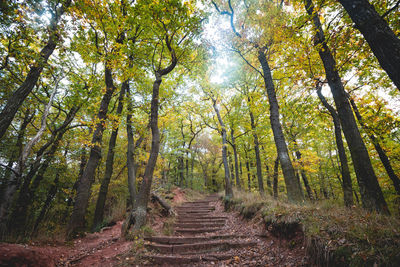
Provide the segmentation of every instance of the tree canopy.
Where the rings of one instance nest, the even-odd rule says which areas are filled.
[[[69,239],[88,229],[97,230],[111,217],[115,207],[130,207],[125,226],[141,227],[145,224],[147,203],[152,192],[175,185],[202,191],[225,191],[227,198],[232,198],[234,188],[268,194],[285,201],[304,203],[329,199],[346,206],[361,205],[365,210],[386,214],[399,214],[400,200],[400,78],[399,2],[395,0],[271,0],[267,1],[251,0],[114,0],[47,0],[21,1],[11,0],[0,3],[0,237],[33,236],[39,231],[65,231]]]

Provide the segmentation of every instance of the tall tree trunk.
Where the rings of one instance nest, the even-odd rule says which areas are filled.
[[[115,87],[113,83],[112,71],[106,62],[105,71],[105,78],[106,90],[103,96],[97,116],[97,123],[92,137],[90,155],[83,173],[79,181],[73,211],[67,226],[67,239],[71,239],[78,232],[85,228],[85,216],[91,191],[91,187],[95,179],[95,173],[101,158],[101,146],[103,134],[105,127],[105,121],[107,116],[109,103],[110,103]]]
[[[235,167],[235,171],[236,185],[239,190],[241,189],[241,185],[240,181],[239,170],[238,155],[237,151],[236,140],[234,135],[234,131],[232,128],[231,133],[231,138],[233,151]]]
[[[143,140],[142,136],[139,137],[135,145],[134,141],[132,125],[132,114],[133,110],[132,103],[130,98],[130,94],[129,81],[128,81],[126,87],[128,98],[128,106],[127,123],[126,127],[128,144],[127,149],[127,161],[128,185],[130,197],[130,205],[134,208],[135,204],[137,192],[136,185],[136,166],[134,157],[135,155],[135,149],[140,146],[140,145]]]
[[[267,176],[267,186],[269,189],[270,191],[272,187],[271,180],[271,175],[270,170],[268,164],[268,163],[265,164]]]
[[[263,48],[258,48],[258,59],[262,67],[263,72],[263,76],[268,98],[270,106],[270,122],[274,137],[274,139],[278,154],[286,186],[288,199],[293,202],[303,202],[303,197],[300,184],[296,177],[294,169],[289,155],[287,146],[280,121],[279,116],[279,107],[273,82],[271,71]]]
[[[156,79],[153,84],[153,91],[151,103],[150,126],[152,133],[152,141],[150,155],[146,166],[144,175],[143,179],[136,201],[134,209],[135,214],[134,229],[140,229],[144,224],[145,226],[147,211],[147,204],[149,200],[152,181],[153,175],[157,160],[160,146],[160,135],[158,125],[159,94],[159,90],[162,80],[162,76],[158,73],[156,73]]]
[[[370,138],[372,143],[374,146],[385,169],[389,177],[392,181],[397,194],[398,195],[400,195],[400,179],[395,173],[393,169],[389,159],[386,153],[380,144],[377,137],[376,137],[365,123],[353,99],[349,97],[349,99],[352,107],[357,119],[361,126],[366,132]]]
[[[275,159],[274,165],[273,182],[273,195],[276,200],[278,197],[278,179],[279,163],[279,158],[277,155],[276,161]]]
[[[178,179],[178,183],[179,187],[183,187],[185,178],[184,177],[184,160],[182,155],[181,154],[178,158],[178,174],[179,174],[177,178]]]
[[[190,174],[191,188],[194,189],[193,187],[194,177],[194,166],[196,154],[191,152],[191,167]]]
[[[107,151],[106,167],[104,177],[101,183],[96,205],[92,229],[93,231],[102,223],[104,215],[104,209],[107,197],[108,189],[110,181],[112,176],[115,151],[116,142],[118,134],[119,128],[119,123],[120,122],[116,121],[117,125],[113,125],[111,136],[109,142],[108,153]],[[126,90],[129,80],[122,83],[118,100],[118,104],[116,113],[117,117],[121,115],[123,108],[123,103]]]
[[[234,184],[235,182],[234,166],[232,158],[232,155],[228,149],[228,160],[230,168],[230,174],[231,180],[231,184]]]
[[[179,172],[179,186],[182,187],[184,186],[184,181],[186,186],[187,186],[187,180],[186,182],[187,177],[187,175],[185,180],[185,172],[186,168],[185,167],[185,163],[184,156],[186,148],[186,143],[184,129],[183,120],[181,120],[180,123],[181,123],[180,127],[182,139],[182,154],[181,152],[178,158]]]
[[[219,123],[221,127],[222,145],[222,157],[224,166],[225,176],[225,193],[226,197],[231,198],[233,197],[233,192],[231,184],[229,168],[227,156],[227,135],[225,125],[220,114],[219,109],[217,105],[216,99],[212,98],[213,106],[214,109],[216,113]]]
[[[185,172],[187,183],[187,187],[190,187],[191,189],[191,184],[190,186],[191,181],[189,175],[189,152],[190,148],[188,148],[188,149],[185,153]]]
[[[253,134],[254,149],[256,158],[256,164],[257,178],[259,191],[261,195],[265,195],[264,188],[262,170],[262,165],[261,161],[259,143],[258,136],[256,132],[256,127],[255,122],[254,115],[251,109],[251,101],[249,96],[248,95],[247,99],[251,124],[251,127]]]
[[[304,185],[306,189],[307,194],[310,200],[313,201],[314,199],[311,188],[309,184],[309,182],[306,173],[305,173],[303,164],[301,160],[301,156],[302,156],[300,151],[296,149],[295,153],[296,155],[296,157],[300,164],[300,171],[304,184]],[[297,144],[296,140],[295,142],[294,140],[295,144]]]
[[[32,65],[24,81],[21,86],[17,89],[7,101],[7,102],[0,114],[0,139],[2,138],[10,125],[18,110],[26,98],[33,89],[37,82],[45,65],[46,65],[49,58],[55,49],[57,45],[60,40],[60,35],[58,32],[58,24],[62,16],[71,3],[71,0],[67,0],[64,4],[59,7],[54,13],[50,21],[49,30],[49,38],[46,44],[42,49],[37,57],[38,59]]]
[[[324,106],[329,112],[332,118],[334,124],[334,128],[336,143],[337,148],[340,161],[340,167],[342,178],[342,186],[345,206],[349,207],[354,206],[353,195],[352,182],[346,154],[341,132],[341,127],[339,117],[336,111],[326,100],[322,94],[321,90],[321,86],[317,86],[317,92],[318,96]]]
[[[381,66],[387,73],[398,89],[400,90],[400,40],[389,26],[385,20],[375,9],[372,4],[370,4],[368,0],[338,0],[343,6],[355,24],[356,28],[361,32],[368,43],[372,51],[378,60]]]
[[[125,235],[129,229],[131,224],[134,224],[134,229],[137,230],[146,224],[147,206],[149,200],[154,170],[156,165],[160,147],[160,134],[158,126],[159,95],[159,91],[163,76],[171,72],[175,67],[178,61],[174,50],[171,46],[170,39],[166,36],[166,44],[168,49],[171,54],[171,64],[165,68],[155,72],[155,80],[153,85],[150,115],[150,123],[149,123],[152,133],[152,140],[150,154],[145,170],[143,178],[133,211],[125,223],[122,230],[122,235]]]
[[[251,192],[251,177],[250,168],[249,159],[247,153],[246,154],[246,164],[245,162],[247,174],[248,186],[248,192]]]
[[[363,207],[368,210],[374,210],[380,213],[389,214],[388,208],[372,166],[368,152],[359,131],[350,105],[347,99],[345,90],[337,69],[336,62],[327,45],[323,30],[318,15],[315,11],[311,0],[305,0],[305,4],[307,12],[312,17],[315,29],[317,30],[315,41],[315,46],[318,47],[318,52],[325,68],[326,75],[336,106],[345,137],[347,141],[351,154],[362,198]]]

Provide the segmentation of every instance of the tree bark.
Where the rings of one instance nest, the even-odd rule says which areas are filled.
[[[134,157],[135,155],[135,149],[140,146],[140,145],[143,140],[142,136],[139,137],[135,145],[134,141],[132,125],[132,114],[133,110],[132,103],[130,98],[130,94],[129,81],[126,86],[127,93],[128,97],[128,112],[126,120],[127,120],[127,125],[126,127],[128,144],[127,149],[127,159],[128,185],[130,197],[130,202],[132,209],[135,205],[135,202],[137,193],[136,182],[136,165]]]
[[[240,181],[239,170],[238,155],[237,151],[236,140],[234,135],[234,131],[232,128],[231,133],[231,137],[233,152],[234,155],[235,171],[236,185],[240,191],[241,188],[241,184]]]
[[[214,109],[216,113],[219,123],[221,127],[222,145],[222,157],[224,166],[225,176],[225,196],[229,198],[233,198],[233,192],[230,178],[230,174],[228,161],[227,156],[227,135],[225,125],[220,114],[219,109],[217,105],[216,99],[212,98],[213,106]]]
[[[184,131],[183,120],[181,120],[181,129],[180,127],[182,138],[182,152],[183,153],[179,152],[180,154],[178,158],[179,174],[179,186],[182,187],[184,186],[184,181],[187,187],[187,182],[185,178],[185,169],[186,171],[185,164],[184,155],[185,153],[184,152],[186,148],[185,134]]]
[[[46,65],[49,58],[55,49],[57,45],[60,40],[60,34],[56,31],[58,31],[58,24],[62,16],[71,3],[71,0],[67,0],[63,5],[57,9],[51,19],[49,29],[49,38],[46,44],[39,53],[38,58],[33,64],[28,73],[24,81],[21,86],[17,89],[7,101],[7,102],[0,114],[0,139],[3,137],[19,109],[26,98],[33,89],[37,82],[45,65]]]
[[[158,195],[154,193],[152,193],[151,196],[152,201],[155,201],[159,203],[162,208],[163,208],[166,215],[167,216],[173,214],[174,212],[172,208],[163,198]]]
[[[247,153],[246,154],[246,164],[245,162],[247,174],[248,186],[248,192],[251,192],[251,177],[250,168],[249,159]]]
[[[368,1],[369,0],[338,0],[343,6],[355,24],[356,28],[361,32],[368,43],[372,51],[378,60],[380,65],[387,73],[398,89],[400,90],[400,40],[389,26],[388,24]]]
[[[336,111],[326,100],[321,91],[321,86],[317,86],[317,92],[318,96],[324,106],[329,112],[332,118],[334,125],[336,144],[340,161],[340,167],[342,178],[342,186],[344,198],[344,202],[346,207],[350,207],[354,205],[353,196],[352,182],[346,154],[341,132],[341,127],[339,117]]]
[[[150,154],[145,170],[144,176],[140,188],[133,211],[123,225],[122,235],[125,235],[129,229],[132,223],[135,230],[137,230],[146,224],[147,206],[149,200],[154,170],[156,165],[157,160],[160,147],[160,134],[158,126],[159,95],[159,91],[162,80],[162,76],[166,75],[174,69],[178,61],[174,50],[171,46],[171,40],[166,36],[166,44],[171,56],[171,62],[169,66],[163,69],[155,71],[155,80],[153,84],[150,117],[150,123],[149,123],[152,133],[152,140]]]
[[[184,177],[184,160],[182,155],[181,154],[178,158],[178,174],[179,174],[177,178],[179,187],[183,187],[185,178]]]
[[[307,12],[312,18],[316,31],[315,46],[318,47],[318,52],[325,68],[326,77],[332,93],[343,130],[346,139],[350,150],[357,178],[360,189],[363,207],[368,210],[374,210],[380,213],[389,214],[388,208],[372,166],[368,152],[359,131],[349,103],[347,99],[345,90],[337,69],[336,62],[331,53],[327,45],[321,23],[317,13],[316,14],[311,0],[305,0],[305,4]]]
[[[383,165],[390,179],[392,180],[394,188],[395,188],[397,195],[400,195],[400,179],[395,173],[392,166],[390,161],[386,153],[380,144],[377,137],[376,137],[365,123],[359,111],[357,106],[352,98],[349,97],[350,103],[352,107],[357,119],[361,126],[366,132],[370,138],[372,143],[374,146]]]
[[[277,155],[276,161],[275,159],[274,165],[273,182],[273,195],[276,200],[278,197],[278,179],[279,163],[279,158]]]
[[[154,171],[158,156],[160,144],[160,135],[158,125],[159,94],[159,90],[162,80],[162,76],[158,73],[156,73],[156,79],[153,84],[153,91],[151,105],[150,126],[152,133],[152,141],[150,155],[146,166],[144,175],[143,179],[136,201],[134,209],[134,229],[140,229],[144,225],[146,221],[147,209],[148,199],[149,201],[151,187],[153,176]]]
[[[265,54],[262,48],[258,48],[258,59],[262,67],[263,72],[263,76],[268,98],[270,106],[270,122],[274,137],[274,139],[278,154],[286,186],[288,199],[292,202],[303,202],[303,197],[299,181],[296,178],[295,172],[289,155],[287,146],[280,121],[279,116],[279,107],[273,82],[271,71]]]
[[[90,195],[91,187],[95,178],[95,173],[101,158],[101,146],[103,134],[105,127],[105,121],[107,116],[109,103],[110,103],[115,87],[113,83],[112,71],[106,62],[105,71],[105,78],[106,90],[101,102],[99,111],[97,115],[97,121],[91,142],[92,146],[90,152],[89,158],[84,171],[78,183],[77,192],[73,210],[71,217],[67,226],[67,239],[71,239],[77,233],[85,228],[85,215]]]
[[[300,151],[296,149],[295,153],[296,155],[296,157],[300,164],[300,173],[302,177],[307,194],[310,200],[313,201],[314,199],[311,188],[309,184],[309,182],[306,173],[305,173],[303,164],[301,161],[301,156],[302,156]],[[296,147],[297,147],[297,143],[295,139],[294,142]]]
[[[267,186],[269,191],[272,192],[270,191],[272,187],[271,180],[271,175],[270,170],[268,164],[268,163],[265,164],[267,176]]]
[[[102,223],[104,216],[104,209],[107,197],[108,189],[110,181],[112,176],[113,170],[113,166],[115,153],[114,149],[115,149],[119,128],[119,124],[113,126],[113,128],[109,142],[108,153],[107,151],[106,167],[104,177],[101,184],[96,204],[92,229],[93,231]],[[117,117],[121,115],[123,108],[123,102],[127,86],[129,81],[126,81],[122,83],[120,92],[118,100],[118,104],[116,113]]]
[[[229,149],[227,149],[227,153],[228,163],[230,167],[230,172],[231,184],[234,185],[235,181],[234,170],[234,166],[232,158],[232,156]]]
[[[261,161],[259,143],[258,136],[256,132],[256,129],[254,115],[251,109],[251,101],[249,95],[247,99],[249,110],[250,120],[251,124],[251,128],[253,132],[253,136],[254,148],[256,159],[256,164],[257,178],[259,191],[261,195],[265,195],[264,188],[262,170],[262,165]]]

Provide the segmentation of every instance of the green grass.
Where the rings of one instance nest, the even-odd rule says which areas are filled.
[[[324,201],[301,205],[296,205],[281,201],[277,201],[270,197],[261,197],[257,194],[235,192],[235,198],[225,200],[226,207],[240,212],[243,217],[250,218],[261,216],[268,230],[274,235],[290,239],[299,232],[303,232],[306,249],[308,254],[315,264],[333,266],[375,266],[400,266],[400,222],[398,218],[367,212],[357,207],[349,209],[340,206],[331,201]]]

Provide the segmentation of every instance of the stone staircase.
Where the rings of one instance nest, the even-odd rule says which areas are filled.
[[[156,236],[145,238],[147,242],[146,248],[153,253],[145,255],[144,258],[148,260],[153,264],[168,266],[178,265],[199,263],[207,261],[214,262],[222,260],[228,260],[236,256],[229,250],[245,247],[254,246],[257,242],[242,240],[246,236],[227,234],[226,224],[227,216],[216,215],[215,206],[219,196],[211,195],[202,200],[187,202],[176,209],[177,213],[177,220],[174,226],[175,233],[174,236]]]

